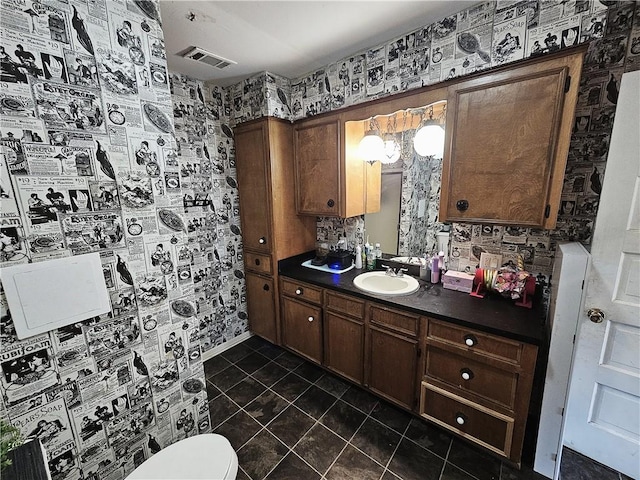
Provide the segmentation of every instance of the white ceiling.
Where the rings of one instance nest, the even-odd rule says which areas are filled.
[[[267,71],[290,78],[295,78],[369,47],[374,46],[477,4],[479,0],[365,1],[321,1],[305,0],[283,1],[219,1],[203,0],[199,1],[161,0],[160,4],[169,70],[202,80],[213,80],[221,86],[232,85],[258,72]],[[193,44],[219,56],[238,62],[222,70],[188,59],[180,58],[174,54]],[[191,13],[195,16],[192,21],[188,19]]]

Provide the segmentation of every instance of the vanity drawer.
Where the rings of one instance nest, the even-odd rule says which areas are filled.
[[[512,371],[501,369],[473,359],[437,348],[431,345],[427,348],[426,357],[426,375],[445,383],[460,391],[463,395],[468,392],[513,411],[515,407],[515,403],[518,380],[518,374]]]
[[[309,302],[320,305],[322,301],[322,288],[312,286],[304,283],[282,278],[282,294],[300,299]]]
[[[425,418],[439,425],[506,457],[510,456],[514,424],[514,419],[478,405],[425,382],[421,383],[421,393],[420,414]]]
[[[467,351],[486,356],[518,365],[522,362],[522,352],[524,347],[522,343],[506,338],[497,336],[469,328],[433,319],[429,319],[428,326],[427,340],[429,343],[436,342],[444,342],[447,344],[456,346]]]
[[[251,252],[245,251],[243,255],[244,259],[244,264],[246,269],[259,273],[270,275],[273,273],[272,266],[271,255],[262,254]]]
[[[373,305],[370,308],[369,318],[371,324],[375,324],[405,334],[415,337],[417,337],[419,330],[419,317],[411,315],[398,311],[379,306]]]
[[[325,294],[325,304],[327,309],[332,311],[350,316],[362,321],[364,317],[364,301],[357,300],[352,297],[345,296],[331,291],[327,290]]]

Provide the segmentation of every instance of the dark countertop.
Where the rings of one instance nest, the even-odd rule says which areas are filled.
[[[369,294],[358,289],[353,284],[353,279],[365,270],[353,269],[342,274],[332,274],[301,266],[302,262],[314,257],[314,251],[278,261],[278,270],[280,275],[311,284],[334,290],[389,306],[440,319],[536,345],[541,345],[545,337],[544,330],[545,315],[540,301],[535,301],[532,309],[516,306],[513,301],[495,294],[487,295],[484,299],[473,297],[467,293],[444,289],[441,284],[435,285],[419,280],[420,289],[413,294],[392,297]]]

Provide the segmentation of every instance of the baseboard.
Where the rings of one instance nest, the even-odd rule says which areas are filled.
[[[202,360],[206,361],[225,351],[242,342],[253,336],[252,332],[248,331],[236,337],[231,340],[223,343],[207,351],[202,354]]]

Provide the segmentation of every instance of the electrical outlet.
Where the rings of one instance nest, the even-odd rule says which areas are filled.
[[[502,264],[502,255],[498,254],[493,254],[485,252],[482,252],[480,258],[480,268],[485,269],[495,269],[499,268]]]

